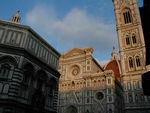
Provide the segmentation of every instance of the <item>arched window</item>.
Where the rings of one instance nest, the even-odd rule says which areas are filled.
[[[129,9],[125,9],[123,12],[124,22],[126,24],[133,22],[132,21],[131,11]]]
[[[137,43],[137,40],[135,35],[132,35],[132,40],[133,44]]]
[[[0,58],[0,78],[2,78],[7,79],[12,69],[13,70],[16,66],[17,68],[17,63],[15,59],[13,57],[9,56],[3,56],[1,57]]]
[[[9,89],[9,85],[7,84],[5,84],[3,88],[2,94],[3,93],[7,94]]]
[[[23,83],[27,85],[32,85],[33,85],[33,81],[34,69],[33,65],[29,63],[28,63],[24,65],[23,68],[24,75],[23,78]],[[30,84],[29,83],[30,81]]]
[[[129,61],[129,67],[132,68],[133,68],[133,60],[130,56]]]
[[[137,67],[140,67],[141,65],[141,61],[139,57],[136,57],[136,63]]]
[[[8,63],[5,63],[1,65],[0,72],[0,77],[7,78],[9,74],[11,67]]]
[[[126,45],[130,45],[130,37],[128,35],[126,38]]]

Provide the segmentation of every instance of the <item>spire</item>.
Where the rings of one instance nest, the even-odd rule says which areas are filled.
[[[115,49],[115,46],[113,46],[113,51],[111,55],[112,56],[112,60],[117,59],[118,59],[118,54]]]
[[[12,22],[14,22],[18,23],[21,19],[19,15],[20,10],[18,10],[16,14],[12,16]]]

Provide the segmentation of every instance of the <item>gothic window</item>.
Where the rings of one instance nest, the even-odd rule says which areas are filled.
[[[129,67],[132,68],[133,68],[133,60],[130,56],[129,61]]]
[[[126,45],[130,45],[130,37],[126,37]]]
[[[108,82],[108,84],[111,84],[111,79],[109,77]]]
[[[0,70],[0,77],[7,78],[9,74],[11,67],[9,64],[5,63],[6,64],[2,64]]]
[[[132,39],[133,44],[137,43],[137,39],[135,35],[134,36],[133,34]]]
[[[123,15],[124,19],[124,23],[127,24],[132,22],[132,18],[131,13],[129,9],[125,9],[127,10],[124,10]]]
[[[136,57],[136,63],[137,67],[140,67],[141,65],[141,61],[139,57]]]

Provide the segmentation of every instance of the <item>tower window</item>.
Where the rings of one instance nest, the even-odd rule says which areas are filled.
[[[132,58],[129,58],[129,64],[130,68],[133,68],[133,62]]]
[[[137,40],[135,35],[133,35],[132,38],[133,44],[137,43]]]
[[[136,63],[137,67],[140,67],[141,66],[141,62],[139,57],[136,57]]]
[[[132,21],[131,14],[129,10],[128,10],[123,13],[124,19],[125,24],[131,23]]]
[[[111,84],[111,79],[109,77],[108,82],[108,84]]]
[[[128,36],[126,39],[126,44],[129,45],[130,43],[130,38]]]

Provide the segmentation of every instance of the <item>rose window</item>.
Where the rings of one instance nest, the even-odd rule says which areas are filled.
[[[79,74],[80,70],[78,66],[74,66],[72,70],[72,75],[76,76],[77,75]]]

